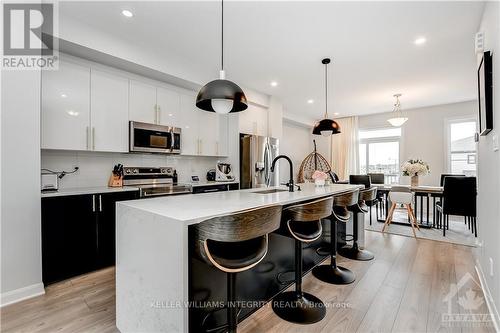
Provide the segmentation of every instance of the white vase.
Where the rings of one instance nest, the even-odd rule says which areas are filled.
[[[316,179],[315,181],[315,185],[318,186],[324,186],[325,184],[325,180],[323,179]]]
[[[411,186],[413,187],[417,187],[419,184],[419,176],[417,175],[413,176],[411,178]]]

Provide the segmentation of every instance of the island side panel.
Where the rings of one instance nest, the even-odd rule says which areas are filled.
[[[164,217],[118,203],[117,208],[116,235],[116,321],[118,329],[122,332],[187,332],[188,312],[184,305],[188,299],[187,278],[187,228],[182,222],[170,220]]]

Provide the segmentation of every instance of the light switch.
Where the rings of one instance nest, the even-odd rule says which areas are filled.
[[[496,135],[493,135],[492,139],[493,143],[493,151],[495,152],[499,150],[499,141],[498,134],[494,134]]]

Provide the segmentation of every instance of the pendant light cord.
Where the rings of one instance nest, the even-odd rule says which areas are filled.
[[[328,75],[327,68],[328,64],[325,64],[325,119],[328,118]]]
[[[224,0],[221,0],[221,42],[221,70],[224,70]]]

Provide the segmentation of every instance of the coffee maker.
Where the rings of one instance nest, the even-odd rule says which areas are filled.
[[[220,182],[233,181],[235,180],[234,176],[232,172],[231,164],[227,163],[217,162],[216,169],[216,175],[215,180]]]

